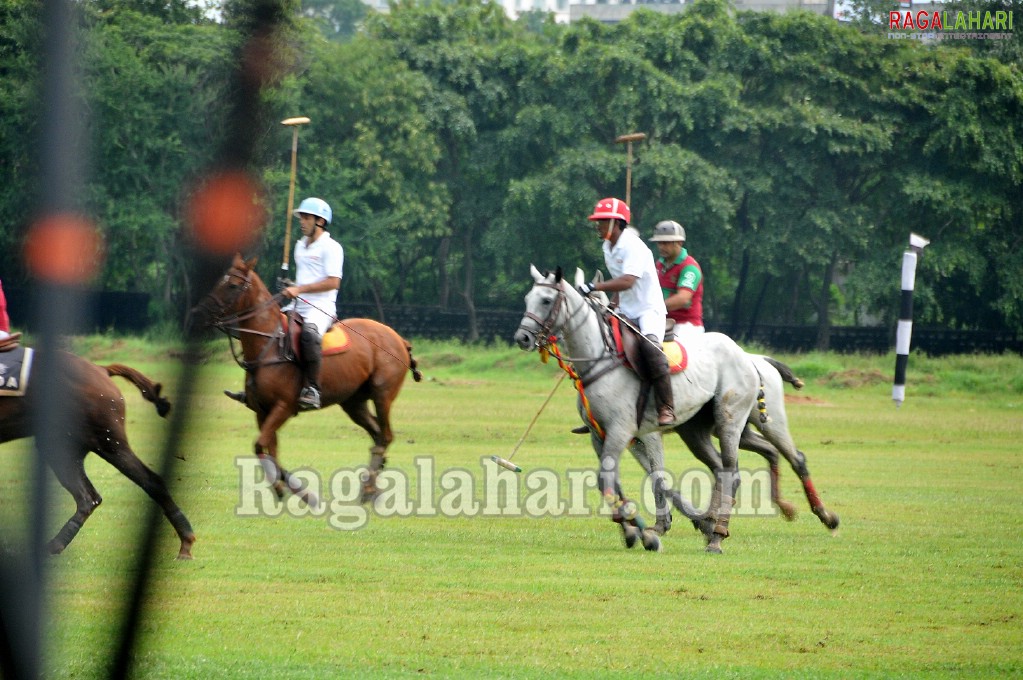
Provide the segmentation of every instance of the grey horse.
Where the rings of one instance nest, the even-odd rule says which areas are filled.
[[[621,363],[604,341],[604,320],[578,291],[563,279],[560,271],[543,274],[531,265],[534,284],[525,298],[526,310],[514,339],[523,350],[544,349],[559,335],[585,390],[592,418],[602,432],[591,432],[591,441],[600,462],[598,476],[601,490],[610,504],[620,494],[619,457],[633,439],[642,438],[648,447],[661,447],[660,438],[644,436],[675,428],[704,412],[709,413],[720,447],[720,467],[715,472],[715,482],[710,508],[700,526],[708,540],[707,551],[720,552],[722,539],[727,537],[735,485],[738,479],[738,446],[749,416],[755,409],[759,377],[748,355],[731,339],[720,333],[709,333],[687,345],[688,369],[671,377],[676,420],[672,425],[658,428],[653,404],[640,398],[643,386],[634,371]],[[679,510],[688,516],[694,511],[678,493],[659,485],[655,475],[655,492],[665,492]],[[586,422],[588,417],[580,402],[580,414]],[[641,413],[637,409],[644,400],[648,402]]]

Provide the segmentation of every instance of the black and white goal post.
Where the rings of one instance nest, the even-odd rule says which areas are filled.
[[[903,403],[905,396],[906,370],[908,362],[912,331],[912,318],[913,296],[917,260],[924,247],[931,242],[923,237],[911,232],[909,239],[909,249],[904,252],[902,262],[901,293],[900,314],[897,328],[896,343],[896,362],[892,396],[897,408]]]

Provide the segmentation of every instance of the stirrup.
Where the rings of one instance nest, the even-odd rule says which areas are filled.
[[[315,410],[321,408],[320,394],[314,387],[306,387],[301,391],[298,401],[299,405],[302,410]]]

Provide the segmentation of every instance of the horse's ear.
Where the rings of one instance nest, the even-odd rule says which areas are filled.
[[[243,258],[241,252],[236,252],[232,264],[233,267],[238,268],[242,267],[245,263]]]
[[[539,282],[543,281],[545,277],[539,272],[535,266],[531,264],[530,267],[530,271],[531,275],[535,282],[539,283]]]
[[[254,257],[246,261],[246,266],[250,271],[255,269],[255,267],[258,262],[259,258],[258,256],[254,256]]]
[[[558,266],[555,271],[555,283],[560,283],[563,277],[563,272],[561,266]]]
[[[582,269],[577,267],[575,271],[574,280],[574,286],[577,288],[583,284],[585,280],[585,275]]]

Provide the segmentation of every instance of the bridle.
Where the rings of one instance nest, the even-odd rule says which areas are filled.
[[[527,310],[523,315],[523,319],[528,319],[536,324],[539,328],[535,333],[534,346],[541,352],[548,351],[555,340],[553,328],[567,299],[562,280],[555,283],[537,281],[534,286],[555,289],[556,296],[546,317],[542,319],[537,315]],[[593,368],[584,375],[580,375],[581,383],[592,383],[616,365],[620,363],[612,350],[609,354],[604,354],[593,357],[575,357],[559,355],[561,361],[577,363],[582,362],[598,362],[603,359],[610,359],[612,365],[594,374]],[[586,322],[585,318],[573,326],[573,320],[580,314],[585,314],[585,309],[581,306],[569,314],[565,321],[563,333],[570,334],[579,329]],[[521,322],[518,329],[529,333],[534,333]],[[605,346],[610,352],[609,338],[602,332]]]
[[[214,294],[220,287],[219,286],[205,296],[196,307],[204,312],[209,320],[208,325],[225,333],[229,338],[232,355],[237,364],[247,370],[259,365],[286,362],[283,358],[273,361],[265,361],[270,348],[276,345],[283,345],[287,333],[282,322],[278,321],[273,332],[269,332],[242,327],[241,323],[258,315],[279,302],[282,297],[281,293],[276,294],[264,301],[239,311],[231,313],[243,296],[250,291],[253,285],[251,271],[244,273],[232,267],[223,277],[222,283],[227,284],[233,279],[241,280],[241,284],[236,287],[230,297],[223,299]],[[244,333],[268,338],[255,361],[247,361],[240,358],[233,342]]]
[[[544,282],[537,282],[535,286],[550,288],[556,290],[556,296],[546,318],[542,319],[537,315],[527,310],[523,315],[523,319],[528,319],[534,322],[539,327],[535,334],[534,346],[539,350],[546,350],[551,342],[553,325],[556,321],[566,297],[565,293],[559,284],[552,284]],[[529,333],[534,333],[521,322],[518,328]]]

